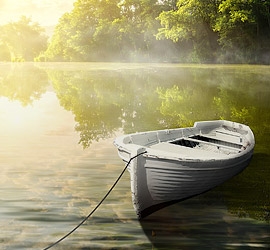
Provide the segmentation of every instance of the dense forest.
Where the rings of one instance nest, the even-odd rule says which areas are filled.
[[[8,24],[0,27],[0,61],[6,60],[45,61],[105,61],[148,62],[237,63],[247,63],[270,64],[270,0],[264,0],[120,0],[76,0],[72,11],[64,14],[59,20],[52,36],[48,41],[41,27],[24,17],[17,22]]]

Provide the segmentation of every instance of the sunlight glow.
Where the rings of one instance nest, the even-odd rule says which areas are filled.
[[[47,0],[25,0],[21,1],[13,0],[4,0],[0,2],[0,24],[6,24],[12,21],[17,21],[23,15],[31,18],[33,22],[38,22],[42,26],[53,26],[57,24],[58,20],[64,13],[72,10],[75,0],[53,0],[55,1]]]
[[[54,92],[47,92],[42,95],[41,99],[33,101],[32,105],[24,106],[18,101],[12,101],[5,97],[0,97],[0,136],[7,136],[9,137],[20,136],[24,137],[29,135],[33,136],[34,134],[39,135],[43,135],[62,134],[69,133],[74,131],[74,120],[73,116],[70,112],[65,110],[60,106],[59,107],[59,102]],[[58,128],[57,124],[62,124],[62,126]]]
[[[18,102],[13,102],[9,101],[5,98],[1,98],[0,101],[0,120],[1,124],[0,127],[4,130],[11,130],[16,131],[25,129],[27,126],[31,126],[31,123],[33,123],[33,121],[38,119],[38,115],[37,115],[35,110],[30,106],[24,107]]]

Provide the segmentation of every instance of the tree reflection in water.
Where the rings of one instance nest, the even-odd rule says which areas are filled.
[[[211,239],[198,233],[204,229],[213,233],[222,244],[233,244],[234,240],[244,237],[252,239],[253,233],[260,234],[260,224],[255,225],[246,220],[240,224],[234,223],[235,217],[224,218],[223,210],[228,209],[230,213],[241,217],[252,218],[269,224],[270,202],[269,196],[270,190],[270,164],[269,157],[270,111],[269,99],[270,89],[268,80],[270,76],[269,69],[262,66],[223,66],[199,65],[195,66],[181,65],[151,65],[115,64],[93,67],[93,64],[84,64],[54,65],[40,64],[36,67],[26,64],[20,65],[1,65],[0,78],[0,90],[1,96],[20,101],[23,105],[28,105],[52,87],[56,93],[60,103],[65,109],[73,113],[77,124],[75,129],[80,135],[80,144],[85,148],[90,146],[92,142],[111,137],[117,132],[128,133],[139,131],[188,126],[199,120],[226,119],[248,124],[255,133],[256,145],[254,157],[251,164],[244,172],[215,189],[213,203],[221,202],[220,207],[205,204],[204,199],[210,200],[207,193],[194,199],[167,208],[153,215],[141,222],[142,227],[155,246],[169,241],[173,244],[175,238],[188,241],[191,247],[199,242],[211,247]],[[203,218],[205,214],[213,216],[212,221],[207,221]],[[249,228],[244,230],[246,222]],[[262,230],[261,237],[265,237]]]

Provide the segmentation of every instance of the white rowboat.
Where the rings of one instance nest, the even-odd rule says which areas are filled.
[[[234,122],[222,120],[215,121],[208,121],[196,122],[193,127],[153,131],[137,133],[122,136],[115,139],[114,143],[118,150],[119,156],[126,162],[135,157],[130,163],[128,169],[130,173],[132,198],[135,211],[139,220],[154,212],[164,207],[207,191],[229,179],[237,174],[247,167],[252,157],[255,144],[254,136],[251,130],[248,126]]]

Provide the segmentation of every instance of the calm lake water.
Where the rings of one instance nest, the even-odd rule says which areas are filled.
[[[59,239],[81,222],[104,196],[124,167],[113,144],[114,137],[126,133],[139,131],[189,126],[198,120],[226,119],[248,124],[254,132],[256,140],[255,152],[251,164],[242,173],[216,188],[204,194],[166,208],[151,215],[141,222],[137,221],[132,205],[128,171],[122,178],[111,194],[91,218],[74,233],[52,249],[270,249],[270,66],[226,65],[130,64],[97,63],[9,64],[1,63],[0,68],[0,163],[1,167],[0,190],[0,249],[43,249]]]

